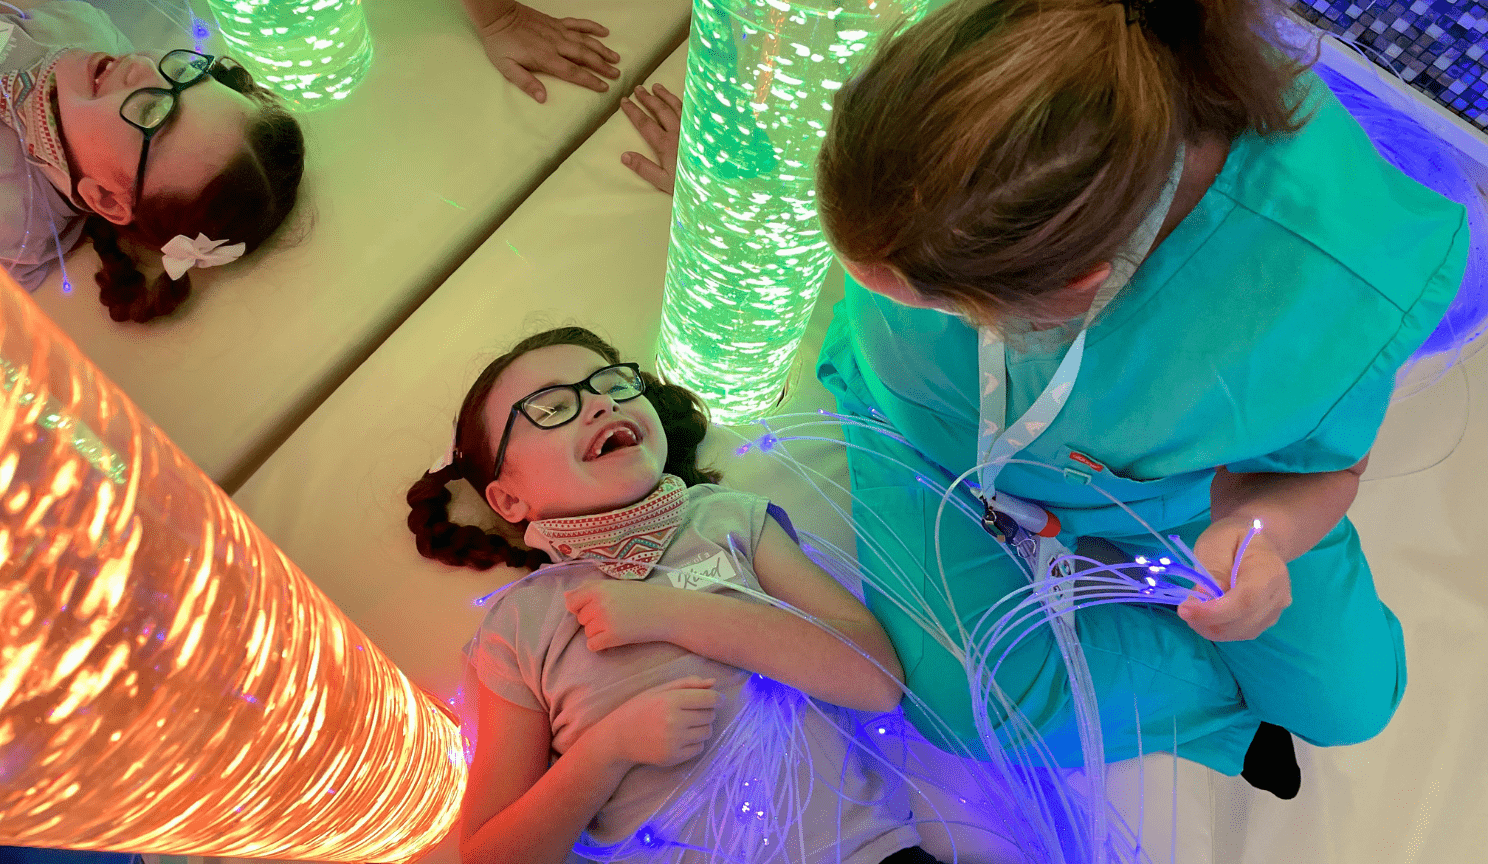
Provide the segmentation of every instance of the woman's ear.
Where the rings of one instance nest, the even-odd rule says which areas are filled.
[[[87,208],[115,225],[127,225],[133,221],[132,202],[122,191],[91,177],[84,177],[77,183],[77,194]]]
[[[499,481],[493,481],[485,488],[485,497],[488,504],[503,520],[514,525],[518,525],[528,520],[530,513],[530,508],[528,504],[507,492],[500,486]]]
[[[955,314],[952,308],[925,297],[909,285],[904,277],[894,268],[886,264],[860,264],[843,261],[844,269],[856,280],[867,289],[905,306],[935,310]]]
[[[1112,265],[1108,262],[1103,262],[1062,288],[1045,295],[1045,301],[1052,315],[1058,320],[1067,320],[1083,315],[1091,308],[1100,287],[1112,273]]]
[[[1074,294],[1087,293],[1093,298],[1095,290],[1099,288],[1111,274],[1113,269],[1110,262],[1102,262],[1093,268],[1081,277],[1067,284],[1066,290]]]

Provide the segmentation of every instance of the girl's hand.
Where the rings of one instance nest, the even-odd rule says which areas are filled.
[[[566,608],[575,616],[585,632],[589,649],[597,652],[609,648],[651,641],[665,641],[663,634],[666,614],[661,607],[673,589],[639,582],[605,578],[594,581],[565,593]]]
[[[1199,537],[1194,545],[1194,554],[1227,593],[1219,598],[1201,601],[1192,596],[1178,607],[1178,614],[1200,635],[1212,641],[1236,641],[1254,639],[1277,621],[1285,608],[1291,604],[1290,576],[1285,561],[1263,531],[1256,534],[1248,546],[1232,584],[1227,585],[1241,541],[1251,528],[1251,519],[1223,518],[1213,523]]]
[[[670,767],[697,756],[713,733],[713,723],[720,694],[712,687],[716,680],[690,676],[665,683],[636,695],[605,716],[594,729],[605,736],[616,758],[628,763]]]
[[[546,90],[533,73],[542,72],[599,92],[607,92],[608,85],[589,70],[617,79],[621,72],[611,64],[619,62],[620,57],[595,38],[609,35],[608,29],[593,21],[573,18],[556,19],[520,3],[513,3],[509,10],[477,28],[487,56],[504,77],[540,103],[546,102]]]
[[[649,93],[643,86],[637,86],[634,95],[641,105],[637,105],[628,97],[620,103],[621,108],[645,141],[656,155],[660,164],[650,161],[638,153],[628,151],[622,154],[622,163],[665,194],[673,194],[679,143],[682,100],[657,83]]]

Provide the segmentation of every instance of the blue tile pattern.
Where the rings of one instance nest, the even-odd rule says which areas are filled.
[[[1288,5],[1306,20],[1352,44],[1375,63],[1392,72],[1480,130],[1488,130],[1488,34],[1488,0],[1287,0]]]

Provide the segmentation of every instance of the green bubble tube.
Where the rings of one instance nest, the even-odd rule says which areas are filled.
[[[819,226],[813,185],[815,163],[836,91],[861,67],[876,36],[902,19],[915,20],[925,13],[926,0],[814,0],[694,0],[670,243],[657,365],[663,377],[702,394],[718,423],[745,423],[764,417],[778,402],[833,254]]]
[[[298,110],[315,110],[345,98],[364,78],[372,63],[372,43],[360,0],[208,0],[230,55],[248,68],[258,82],[283,97]]]

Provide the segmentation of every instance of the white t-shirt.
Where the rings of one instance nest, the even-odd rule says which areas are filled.
[[[876,864],[893,853],[918,844],[903,787],[865,769],[865,759],[838,728],[853,713],[810,700],[793,689],[662,642],[630,645],[595,653],[588,649],[583,630],[564,605],[564,591],[607,577],[590,563],[551,565],[498,592],[468,652],[482,683],[502,699],[549,716],[555,756],[568,750],[583,732],[631,697],[662,683],[691,675],[714,679],[722,697],[709,744],[700,756],[672,768],[638,766],[630,771],[589,827],[587,841],[609,848],[591,854],[599,858],[626,857],[627,851],[656,862],[763,862]],[[760,591],[751,561],[767,519],[765,499],[706,485],[688,488],[688,514],[647,582],[748,597],[729,585]]]

